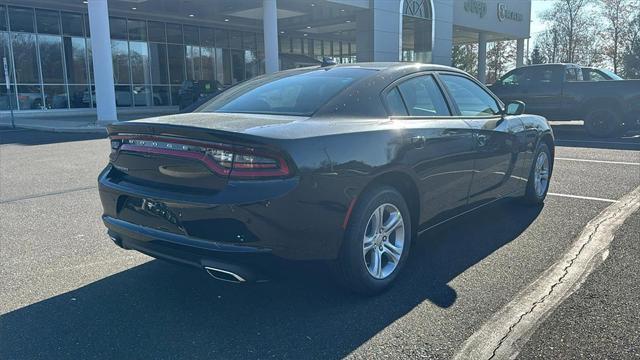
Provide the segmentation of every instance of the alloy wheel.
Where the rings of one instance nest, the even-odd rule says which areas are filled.
[[[538,197],[542,197],[545,193],[547,189],[549,181],[549,160],[548,155],[545,151],[541,151],[538,156],[536,160],[535,169],[535,192]]]
[[[365,264],[370,275],[377,279],[384,279],[393,273],[400,261],[404,247],[405,237],[405,227],[401,212],[395,205],[389,203],[385,203],[376,208],[370,217],[368,221],[363,240],[363,256]]]

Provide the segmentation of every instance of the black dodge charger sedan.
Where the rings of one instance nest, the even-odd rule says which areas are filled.
[[[363,63],[291,70],[258,77],[227,90],[191,113],[119,123],[109,126],[111,146],[110,162],[99,177],[99,189],[104,211],[102,218],[115,244],[156,257],[199,267],[218,279],[239,282],[264,280],[272,262],[278,260],[327,260],[337,281],[354,291],[370,294],[386,289],[398,275],[408,257],[413,240],[423,231],[502,198],[519,198],[536,205],[545,199],[553,166],[554,144],[552,130],[543,116],[523,115],[524,103],[516,102],[505,105],[481,84],[463,72],[449,67],[408,63]]]

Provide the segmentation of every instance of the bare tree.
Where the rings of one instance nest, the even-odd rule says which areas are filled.
[[[597,58],[592,51],[598,47],[592,46],[599,40],[599,33],[597,29],[597,19],[592,16],[594,3],[595,0],[555,0],[553,7],[541,15],[547,26],[547,30],[539,39],[538,44],[546,57],[552,62],[578,62],[593,63]]]
[[[460,45],[454,45],[452,53],[452,64],[453,66],[471,74],[475,74],[477,72],[478,56],[478,48],[477,44],[462,44]]]
[[[618,73],[624,52],[625,54],[626,43],[625,39],[627,39],[633,19],[633,15],[639,11],[638,6],[640,1],[636,0],[599,0],[601,5],[601,12],[605,25],[603,32],[606,42],[604,48],[604,53],[612,62],[614,72]]]
[[[487,83],[493,83],[498,79],[515,64],[516,50],[515,41],[496,41],[498,42],[493,42],[487,52]]]

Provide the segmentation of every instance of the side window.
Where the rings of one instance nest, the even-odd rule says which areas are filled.
[[[581,81],[583,80],[581,71],[579,69],[573,68],[567,68],[565,71],[565,81]]]
[[[463,116],[490,116],[500,114],[500,109],[495,99],[481,87],[471,80],[461,76],[443,74],[441,77]]]
[[[590,70],[589,73],[589,77],[588,77],[590,81],[606,81],[607,79],[603,74],[596,70]]]
[[[412,78],[397,86],[408,110],[410,116],[449,116],[451,115],[443,95],[431,74]]]
[[[386,98],[387,104],[392,116],[404,116],[408,115],[407,110],[402,99],[398,89],[395,86],[392,90],[387,93]]]
[[[523,85],[527,79],[526,78],[526,69],[518,69],[512,71],[503,77],[500,81],[500,83],[504,86],[516,86]]]

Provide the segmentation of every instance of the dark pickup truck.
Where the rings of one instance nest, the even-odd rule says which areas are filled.
[[[546,64],[521,67],[510,71],[488,88],[506,103],[515,100],[523,101],[526,105],[526,112],[543,116],[550,120],[560,121],[565,120],[584,120],[585,129],[590,135],[598,137],[607,137],[619,134],[633,127],[637,127],[640,121],[640,80],[584,81],[581,67],[573,64]]]

